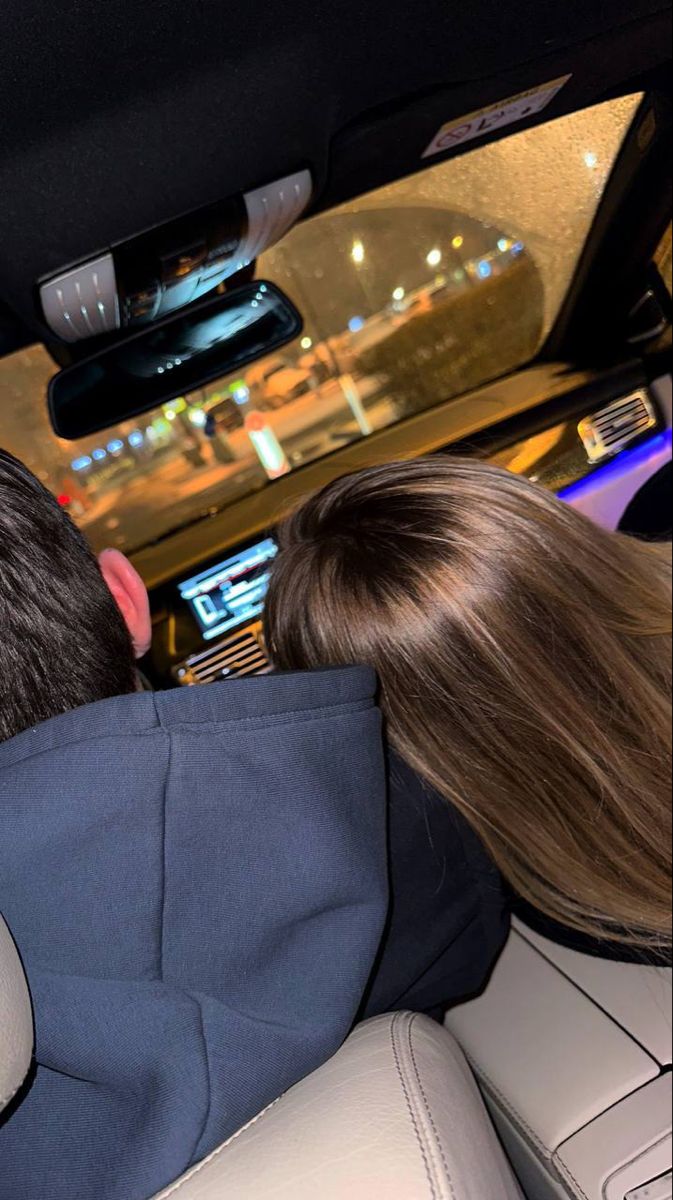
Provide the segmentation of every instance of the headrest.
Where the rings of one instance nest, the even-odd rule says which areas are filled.
[[[33,1048],[33,1024],[31,1003],[24,971],[14,942],[4,921],[0,915],[0,1113],[6,1107],[21,1085],[30,1065]]]

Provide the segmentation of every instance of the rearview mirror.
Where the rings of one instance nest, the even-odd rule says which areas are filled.
[[[253,282],[200,303],[63,370],[50,381],[48,393],[49,412],[57,436],[73,441],[134,417],[239,369],[294,339],[302,330],[302,320],[294,306],[275,285],[267,282]]]

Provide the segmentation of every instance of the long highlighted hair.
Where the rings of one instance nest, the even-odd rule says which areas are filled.
[[[518,894],[556,920],[590,935],[661,949],[671,941],[671,558],[667,550],[602,530],[542,489],[506,471],[477,462],[440,456],[370,468],[340,479],[306,501],[284,523],[266,607],[266,638],[274,664],[283,670],[362,662],[377,669],[389,740],[418,774],[466,816]]]

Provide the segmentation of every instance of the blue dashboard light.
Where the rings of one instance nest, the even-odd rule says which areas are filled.
[[[606,479],[622,477],[639,465],[646,465],[653,457],[665,452],[671,453],[673,448],[673,432],[669,429],[650,438],[636,447],[622,450],[615,458],[593,470],[589,475],[563,489],[557,494],[560,499],[567,501],[574,497],[589,493],[597,486],[605,483]]]
[[[141,431],[137,430],[130,433],[128,437],[128,444],[133,448],[137,448],[143,445],[144,437]]]
[[[481,279],[487,279],[492,275],[493,269],[491,263],[486,260],[482,260],[478,263],[477,270],[478,274]]]
[[[93,452],[92,456],[95,462],[99,462],[104,460],[107,456],[107,451],[101,448],[96,448]]]
[[[523,251],[525,247],[523,242],[517,240],[511,248],[511,252],[513,256],[520,255]]]
[[[79,457],[72,461],[71,466],[73,470],[78,472],[87,469],[92,466],[92,458],[87,455]]]
[[[108,443],[107,448],[108,453],[113,455],[119,454],[123,450],[124,446],[123,442],[119,439],[115,439]]]
[[[348,324],[348,328],[351,333],[356,333],[360,331],[364,326],[364,321],[362,317],[356,316],[349,320]]]

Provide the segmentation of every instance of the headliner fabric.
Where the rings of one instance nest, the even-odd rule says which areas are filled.
[[[39,278],[185,212],[309,165],[315,177],[317,207],[326,207],[426,165],[420,155],[443,122],[570,72],[573,79],[539,120],[595,102],[670,57],[670,0],[519,0],[515,6],[489,0],[459,4],[454,0],[342,0],[338,5],[301,0],[281,5],[263,0],[234,5],[230,0],[117,0],[114,4],[77,0],[5,0],[0,53],[0,296],[37,335],[43,332],[33,290]]]
[[[0,1131],[0,1200],[142,1200],[174,1179],[286,1089],[332,1055],[352,1026],[380,940],[387,904],[384,762],[372,674],[354,669],[233,681],[207,688],[121,697],[66,714],[0,745],[0,905],[21,949],[35,1006],[37,1073],[30,1089]]]

